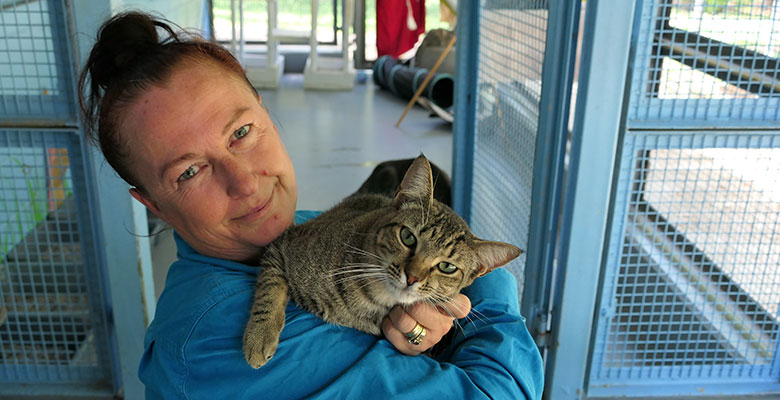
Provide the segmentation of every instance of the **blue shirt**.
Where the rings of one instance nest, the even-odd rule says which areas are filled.
[[[460,321],[463,331],[456,327],[450,343],[437,357],[402,355],[387,340],[349,328],[328,324],[290,302],[286,309],[286,321],[276,354],[266,365],[256,370],[246,364],[242,351],[242,339],[253,296],[257,267],[201,255],[175,234],[179,259],[172,264],[152,322],[145,335],[145,351],[139,369],[139,377],[145,383],[147,399],[290,399],[307,397],[336,399],[435,398],[440,395],[458,399],[470,399],[488,397],[499,399],[541,399],[543,384],[543,369],[540,356],[519,312],[516,282],[510,273],[500,268],[479,279],[464,291],[479,316]],[[295,223],[300,223],[318,213],[298,211]]]

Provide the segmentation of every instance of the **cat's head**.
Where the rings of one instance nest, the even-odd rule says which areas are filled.
[[[383,259],[387,266],[385,285],[396,303],[409,304],[424,300],[440,303],[446,302],[479,277],[507,263],[520,255],[522,251],[512,244],[483,240],[474,235],[460,216],[448,207],[433,198],[433,180],[429,161],[422,154],[411,165],[393,198],[392,207],[377,225],[375,235],[371,235],[372,252]]]

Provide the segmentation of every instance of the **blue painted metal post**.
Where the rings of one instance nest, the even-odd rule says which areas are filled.
[[[599,278],[602,270],[605,238],[617,145],[622,128],[621,124],[631,35],[634,18],[635,1],[609,1],[589,0],[587,4],[575,118],[571,147],[571,161],[567,177],[557,285],[553,308],[552,332],[554,337],[547,362],[547,397],[553,399],[576,399],[586,397],[586,377]]]
[[[145,209],[134,201],[128,193],[128,187],[107,164],[98,150],[91,146],[91,168],[93,172],[93,187],[97,189],[97,220],[95,224],[102,264],[107,272],[109,309],[112,316],[113,328],[112,334],[117,346],[119,369],[118,373],[124,395],[128,399],[140,399],[144,397],[144,387],[136,375],[143,351],[143,340],[146,328],[153,316],[155,302],[152,270]],[[97,0],[85,0],[73,4],[73,11],[75,32],[74,39],[78,48],[79,65],[83,65],[93,44],[98,27],[112,13],[111,4]]]
[[[455,81],[454,104],[454,112],[456,116],[453,127],[453,157],[452,164],[453,186],[453,200],[454,210],[469,223],[470,218],[472,191],[476,103],[477,98],[479,31],[480,11],[479,2],[470,2],[459,3],[457,29],[456,74],[459,78]]]
[[[546,335],[550,287],[559,217],[559,210],[564,164],[565,146],[568,135],[568,122],[580,11],[580,3],[566,0],[550,1],[544,61],[542,69],[542,86],[534,161],[534,171],[526,264],[521,303],[521,313],[528,318],[528,328],[539,344],[544,342],[540,339]]]

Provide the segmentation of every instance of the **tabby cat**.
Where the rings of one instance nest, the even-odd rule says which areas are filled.
[[[286,302],[291,298],[301,307],[330,323],[351,327],[377,336],[381,335],[381,321],[396,304],[408,305],[423,301],[442,306],[476,279],[517,257],[521,252],[517,247],[505,243],[481,240],[471,233],[466,224],[453,210],[433,199],[433,180],[429,162],[422,154],[410,166],[394,197],[371,194],[356,194],[315,218],[289,229],[267,247],[261,259],[254,301],[250,311],[250,318],[244,334],[243,347],[246,360],[254,369],[263,366],[275,353],[284,323]]]

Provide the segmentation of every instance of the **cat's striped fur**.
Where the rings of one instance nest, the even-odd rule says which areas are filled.
[[[254,301],[244,336],[244,352],[248,363],[256,369],[263,365],[274,355],[284,323],[286,302],[291,298],[304,309],[331,323],[347,326],[375,335],[381,335],[380,323],[394,305],[427,301],[435,305],[443,305],[478,277],[512,260],[521,253],[517,247],[504,243],[481,240],[472,234],[463,220],[448,207],[432,198],[433,185],[430,166],[426,158],[420,155],[408,170],[394,198],[367,194],[353,195],[319,216],[301,225],[292,227],[266,248],[261,261]]]

